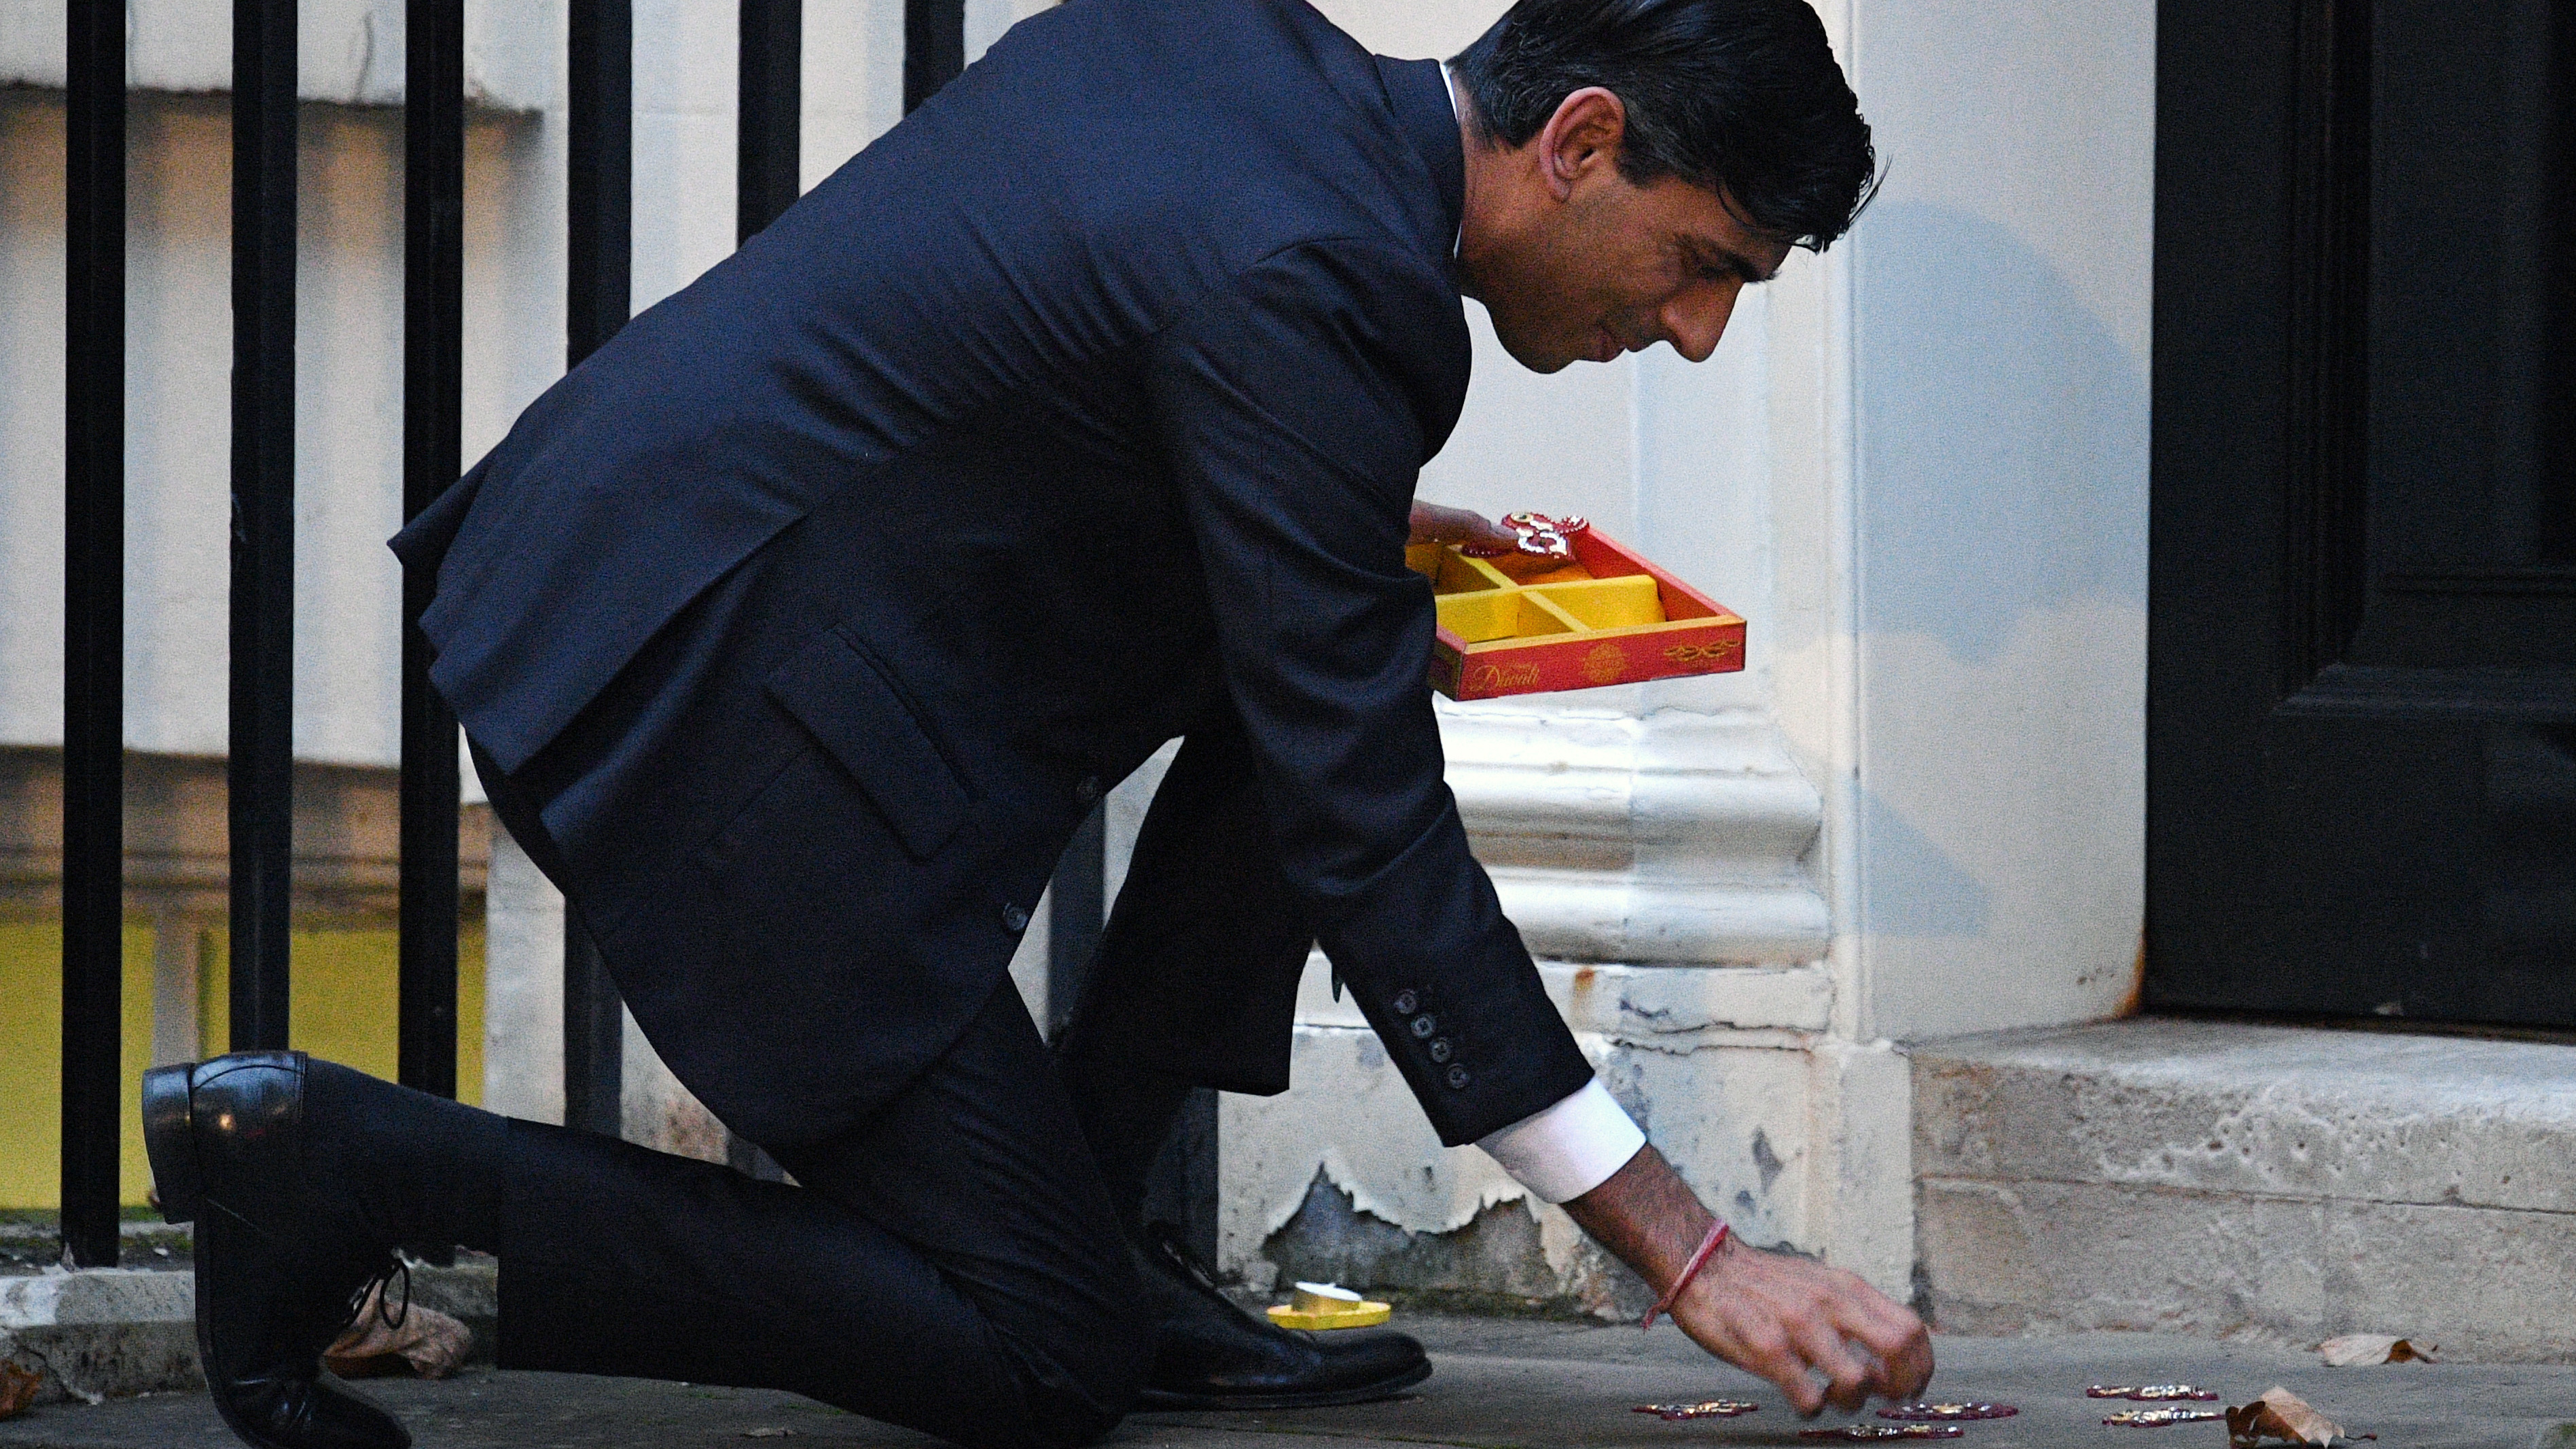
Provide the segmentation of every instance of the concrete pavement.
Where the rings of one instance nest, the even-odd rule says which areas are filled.
[[[1702,1356],[1675,1332],[1548,1321],[1415,1317],[1399,1319],[1433,1348],[1439,1371],[1416,1391],[1390,1403],[1298,1412],[1135,1416],[1110,1440],[1117,1449],[1314,1449],[1319,1437],[1356,1449],[1423,1444],[1495,1449],[1697,1449],[1701,1446],[1799,1445],[1799,1422],[1768,1387]],[[2018,1417],[1969,1425],[1961,1449],[2181,1449],[2225,1444],[2219,1423],[2133,1430],[2100,1425],[2112,1405],[2082,1397],[2088,1383],[2191,1381],[2241,1402],[2281,1382],[2356,1433],[2375,1433],[2384,1449],[2576,1449],[2576,1367],[2443,1364],[2327,1369],[2309,1351],[2143,1334],[2095,1333],[2032,1339],[1943,1337],[1936,1396],[2015,1403]],[[421,1449],[557,1446],[570,1449],[715,1449],[763,1439],[820,1445],[928,1446],[932,1441],[777,1392],[476,1370],[448,1382],[379,1381],[369,1388],[409,1421]],[[0,1424],[0,1449],[231,1449],[203,1395],[171,1394],[88,1405],[52,1404]],[[1668,1424],[1630,1410],[1640,1402],[1748,1397],[1766,1406],[1746,1419]]]

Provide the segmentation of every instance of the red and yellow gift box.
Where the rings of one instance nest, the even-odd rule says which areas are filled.
[[[1408,548],[1407,565],[1430,580],[1435,592],[1437,627],[1430,682],[1442,695],[1463,700],[1586,688],[1743,669],[1746,621],[1657,566],[1592,528],[1567,535],[1573,562],[1517,580],[1485,559],[1466,556],[1453,545],[1426,543]]]

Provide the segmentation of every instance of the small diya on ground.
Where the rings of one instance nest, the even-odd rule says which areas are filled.
[[[1803,1439],[1868,1441],[1891,1440],[1944,1440],[1964,1437],[1966,1429],[1956,1424],[1918,1422],[1901,1424],[1859,1424],[1802,1430],[1799,1437]]]
[[[1388,1303],[1364,1300],[1360,1294],[1335,1284],[1297,1283],[1290,1304],[1269,1306],[1267,1314],[1273,1323],[1285,1328],[1307,1330],[1326,1330],[1377,1326],[1388,1322],[1392,1312]]]
[[[1939,1403],[1917,1402],[1882,1408],[1877,1411],[1879,1418],[1923,1422],[2001,1419],[2014,1416],[2019,1411],[2014,1406],[1988,1403],[1950,1402]]]
[[[2100,1399],[2124,1399],[2147,1402],[2182,1401],[2215,1402],[2219,1397],[2217,1393],[2186,1384],[2163,1384],[2132,1387],[2094,1385],[2086,1390],[2088,1397]]]
[[[1752,1402],[1728,1399],[1718,1399],[1689,1403],[1656,1403],[1635,1406],[1633,1412],[1653,1414],[1668,1422],[1708,1418],[1730,1418],[1756,1412],[1760,1406]]]
[[[2103,1420],[2103,1424],[2129,1427],[2163,1427],[2181,1423],[2215,1421],[2225,1418],[2221,1410],[2167,1407],[2163,1408],[2120,1411]]]

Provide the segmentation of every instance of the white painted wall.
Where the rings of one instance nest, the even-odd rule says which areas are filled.
[[[388,766],[398,758],[400,572],[383,541],[400,526],[402,136],[399,110],[323,104],[302,109],[299,146],[296,753],[303,759]],[[224,97],[137,93],[129,120],[127,739],[133,749],[203,755],[225,751],[229,580],[230,110]],[[0,89],[0,347],[0,743],[48,744],[60,741],[63,330],[63,142],[60,92]],[[464,441],[468,459],[480,453],[562,368],[561,126],[546,123],[551,93],[534,113],[469,109],[466,176]],[[560,52],[561,5],[548,0],[512,12],[547,19]],[[167,12],[138,5],[138,54]]]
[[[298,92],[305,100],[348,105],[400,105],[406,62],[403,0],[300,0],[297,21]],[[128,83],[136,89],[177,93],[218,93],[230,90],[232,7],[228,0],[133,0],[127,6]],[[504,111],[533,111],[546,106],[557,88],[542,36],[559,21],[561,7],[550,0],[468,0],[465,10],[465,83],[469,105]],[[66,7],[52,0],[0,0],[0,83],[60,89],[65,83]]]
[[[2134,988],[2142,921],[2144,660],[2155,30],[2150,0],[2102,0],[2076,8],[2030,0],[1857,0],[1856,83],[1894,170],[1855,239],[1852,286],[1858,713],[1858,1031],[1910,1037],[2104,1017],[2120,1010]]]

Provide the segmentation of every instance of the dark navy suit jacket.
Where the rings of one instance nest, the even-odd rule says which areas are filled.
[[[489,761],[534,799],[636,1016],[686,1083],[755,1141],[808,1141],[856,1120],[936,1056],[992,990],[1063,843],[1099,792],[1174,734],[1190,740],[1154,808],[1108,935],[1085,1027],[1230,1090],[1283,1088],[1296,969],[1319,938],[1447,1142],[1467,1141],[1554,1103],[1590,1076],[1461,829],[1425,684],[1433,600],[1403,560],[1412,485],[1459,415],[1470,346],[1451,261],[1464,187],[1461,141],[1435,64],[1375,59],[1298,0],[1076,0],[1017,27],[978,64],[690,287],[644,313],[527,410],[503,442],[394,544],[407,563],[437,563],[433,678]]]

